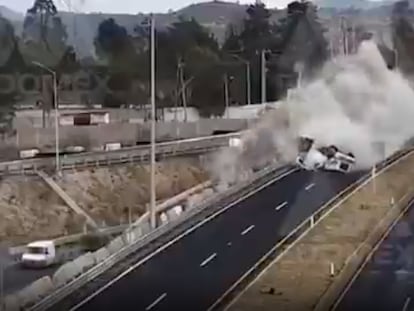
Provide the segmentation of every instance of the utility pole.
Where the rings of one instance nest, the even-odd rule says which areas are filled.
[[[229,116],[229,90],[228,81],[228,77],[227,72],[224,76],[224,82],[225,100],[225,105],[227,119]]]
[[[184,122],[187,122],[187,117],[188,119],[187,112],[187,103],[186,92],[185,90],[186,86],[184,80],[184,72],[183,67],[184,69],[184,62],[183,64],[180,58],[179,71],[179,76],[181,88],[181,94],[184,111]]]
[[[246,97],[247,95],[247,105],[251,105],[251,75],[250,62],[247,61],[246,64],[246,73],[247,87],[246,85],[247,92]]]
[[[179,106],[178,101],[179,103],[180,84],[180,65],[181,59],[179,59],[177,64],[176,77],[176,94],[174,104],[174,121],[177,122],[178,106]]]
[[[150,221],[152,229],[155,229],[157,225],[156,222],[156,192],[155,169],[155,141],[156,136],[155,134],[156,122],[155,95],[155,75],[156,71],[155,64],[155,18],[153,14],[151,14],[151,52],[151,164],[150,171],[151,169],[150,178]]]
[[[266,103],[266,50],[262,50],[261,53],[261,101],[262,103]]]

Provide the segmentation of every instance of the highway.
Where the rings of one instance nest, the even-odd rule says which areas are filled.
[[[318,172],[296,171],[252,195],[180,239],[155,255],[130,268],[130,272],[118,276],[112,283],[87,299],[82,295],[85,291],[81,289],[71,297],[70,303],[74,310],[206,310],[273,246],[337,193],[360,178],[364,173],[358,172],[346,175],[330,172]],[[56,310],[64,310],[68,309],[67,300],[52,307]]]
[[[25,269],[14,260],[8,253],[8,248],[0,246],[0,267],[2,274],[2,278],[4,294],[10,294],[15,292],[19,290],[40,278],[47,275],[52,275],[56,271],[57,267],[53,267],[45,269]]]
[[[336,311],[355,310],[372,310],[403,311],[414,310],[414,242],[413,238],[414,226],[414,203],[412,203],[410,209],[390,232],[375,251],[372,257],[355,277],[355,278],[340,298],[337,303]]]

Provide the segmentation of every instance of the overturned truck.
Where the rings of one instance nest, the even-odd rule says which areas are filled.
[[[349,172],[353,167],[355,163],[355,156],[350,152],[344,152],[334,145],[328,146],[316,147],[314,139],[306,137],[301,137],[299,140],[299,153],[296,159],[296,164],[303,169],[308,170],[324,170],[335,171],[345,173]]]

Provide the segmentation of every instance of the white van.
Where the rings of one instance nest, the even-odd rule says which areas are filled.
[[[38,149],[30,149],[26,150],[23,150],[19,151],[19,155],[21,159],[27,159],[36,157],[40,152],[40,150]]]
[[[49,240],[45,241],[39,241],[33,242],[28,244],[25,251],[22,256],[21,263],[22,261],[23,266],[32,268],[43,267],[47,267],[57,262],[57,259],[55,243],[52,241]]]
[[[111,151],[120,150],[122,148],[121,143],[109,143],[105,145],[104,150],[107,151]]]

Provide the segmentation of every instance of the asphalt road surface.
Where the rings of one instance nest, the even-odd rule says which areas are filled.
[[[352,283],[339,303],[336,311],[360,310],[393,311],[403,311],[414,310],[414,241],[413,237],[414,227],[414,203],[408,212],[397,224],[373,254],[372,258],[367,263]]]
[[[82,310],[171,310],[190,311],[206,310],[251,267],[280,240],[336,194],[362,176],[362,172],[345,175],[332,172],[319,172],[297,171],[272,184],[231,208],[171,245],[118,280],[90,300],[81,302],[75,309]]]
[[[30,269],[24,268],[18,263],[14,263],[3,267],[3,274],[4,294],[11,294],[20,290],[26,286],[39,279],[45,276],[51,276],[56,271],[58,267],[52,267],[40,269]]]
[[[10,294],[21,289],[26,286],[40,278],[47,275],[52,275],[56,271],[57,267],[52,267],[45,269],[25,269],[10,256],[8,252],[8,248],[0,245],[0,267],[2,274],[3,290],[3,294]]]

